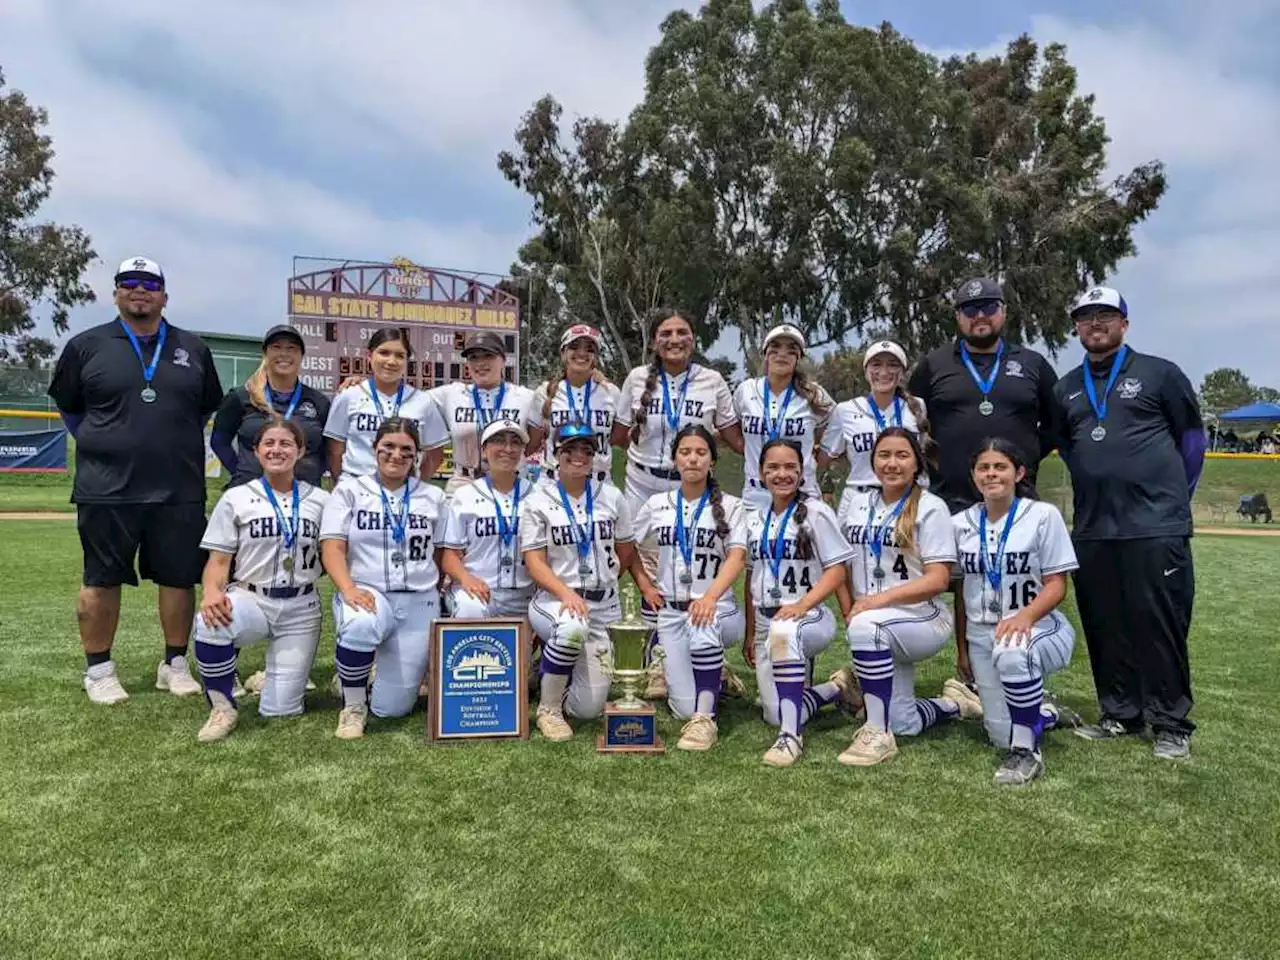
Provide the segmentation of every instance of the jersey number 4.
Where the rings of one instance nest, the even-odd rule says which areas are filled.
[[[781,579],[782,584],[791,592],[796,592],[797,586],[797,579],[795,568],[791,566]],[[812,588],[811,580],[808,567],[801,568],[798,584],[807,592]]]

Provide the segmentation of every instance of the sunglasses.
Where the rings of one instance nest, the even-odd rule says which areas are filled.
[[[122,289],[131,290],[141,287],[145,290],[151,292],[158,292],[164,290],[164,285],[163,281],[155,279],[134,279],[125,279],[118,282],[117,286]]]
[[[1001,301],[997,300],[989,300],[966,304],[960,308],[962,313],[966,318],[973,319],[980,315],[990,317],[995,315],[1001,310],[1003,305]]]

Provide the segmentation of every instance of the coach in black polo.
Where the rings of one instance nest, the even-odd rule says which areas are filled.
[[[1087,353],[1086,363],[1065,375],[1055,389],[1063,431],[1060,448],[1071,475],[1074,499],[1073,538],[1081,567],[1075,576],[1076,595],[1100,705],[1101,723],[1077,731],[1088,739],[1106,739],[1153,729],[1156,757],[1175,759],[1189,756],[1192,699],[1187,642],[1194,596],[1191,497],[1203,466],[1206,439],[1195,392],[1181,369],[1167,360],[1135,352],[1124,344],[1129,308],[1116,290],[1098,287],[1085,293],[1073,310],[1076,330]]]
[[[204,425],[223,397],[210,350],[196,335],[170,325],[162,315],[168,301],[163,271],[153,260],[140,257],[124,261],[114,277],[117,318],[73,336],[61,352],[49,390],[76,442],[76,472],[73,493],[84,557],[83,583],[76,610],[87,666],[83,684],[93,703],[116,703],[128,698],[116,675],[111,652],[120,612],[120,584],[138,585],[135,556],[142,576],[159,585],[159,614],[166,652],[157,672],[157,687],[181,696],[199,693],[200,687],[190,675],[185,655],[192,624],[195,585],[200,579],[205,558],[199,546],[205,525]]]
[[[953,514],[967,508],[980,499],[971,479],[971,458],[986,437],[1000,437],[1015,444],[1023,453],[1030,485],[1035,483],[1038,464],[1055,446],[1053,387],[1058,377],[1046,359],[1033,349],[1007,342],[1002,336],[1006,321],[1004,292],[999,284],[989,278],[974,278],[960,285],[953,295],[959,336],[954,343],[936,349],[920,360],[909,380],[909,391],[925,402],[939,461],[931,472],[931,491],[944,499]],[[971,682],[961,590],[955,589],[958,671],[963,679]]]

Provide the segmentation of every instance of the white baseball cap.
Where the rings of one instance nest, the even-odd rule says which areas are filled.
[[[889,355],[898,360],[905,371],[908,365],[905,352],[902,347],[891,341],[883,340],[872,343],[864,352],[864,370],[876,356]]]
[[[515,433],[524,443],[528,443],[528,434],[524,427],[518,422],[510,420],[500,420],[492,422],[486,426],[481,436],[481,442],[482,446],[495,436],[505,432]]]
[[[164,274],[159,264],[153,260],[143,257],[133,257],[122,261],[114,277],[117,282],[123,279],[140,279],[148,277],[164,281]]]
[[[560,339],[560,349],[562,350],[578,339],[589,339],[598,349],[601,339],[601,334],[599,330],[587,324],[574,324],[565,330]]]
[[[798,345],[802,356],[804,355],[807,347],[805,335],[798,327],[790,324],[780,324],[769,330],[763,341],[762,352],[766,351],[771,343],[776,340],[784,337],[794,340]]]
[[[1128,311],[1127,304],[1123,297],[1117,290],[1107,287],[1097,286],[1088,290],[1079,297],[1071,311],[1071,315],[1093,308],[1109,308],[1117,311],[1123,316],[1127,318]]]

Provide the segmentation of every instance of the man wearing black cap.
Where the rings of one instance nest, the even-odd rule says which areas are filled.
[[[295,468],[297,478],[318,487],[325,468],[323,429],[329,414],[330,400],[326,395],[302,382],[299,375],[306,348],[301,335],[286,323],[271,328],[262,340],[263,361],[244,385],[228,391],[215,417],[210,446],[231,474],[230,487],[261,477],[262,469],[253,449],[258,432],[271,416],[278,415],[299,424],[306,438],[306,452]]]
[[[1004,292],[992,278],[974,278],[959,286],[953,296],[959,336],[956,342],[936,349],[921,360],[909,378],[909,391],[925,402],[940,462],[931,471],[931,491],[944,499],[954,514],[981,499],[972,484],[970,462],[974,452],[987,437],[1000,437],[1016,445],[1024,454],[1030,484],[1035,485],[1038,464],[1056,446],[1053,388],[1058,378],[1045,357],[1028,347],[1008,343],[1001,337],[1006,321]],[[956,621],[959,674],[970,681],[961,594],[956,588]]]
[[[1064,376],[1055,389],[1062,432],[1059,446],[1071,474],[1074,500],[1073,537],[1080,566],[1075,576],[1076,595],[1100,706],[1101,721],[1077,732],[1088,739],[1108,739],[1153,729],[1155,757],[1175,760],[1189,756],[1192,698],[1187,643],[1194,596],[1191,499],[1203,465],[1206,438],[1194,389],[1180,369],[1170,361],[1133,351],[1124,344],[1128,307],[1115,289],[1095,286],[1081,297],[1071,313],[1088,359]]]
[[[140,256],[124,261],[114,277],[118,318],[75,335],[64,347],[48,390],[76,441],[76,470],[73,493],[84,557],[83,583],[76,611],[86,660],[84,687],[93,703],[117,703],[129,697],[117,678],[111,652],[119,617],[121,583],[138,584],[135,557],[142,576],[159,586],[159,612],[166,653],[157,671],[156,687],[183,697],[201,692],[185,661],[194,608],[194,584],[200,580],[205,558],[199,546],[205,528],[204,425],[223,397],[211,352],[196,335],[170,325],[162,315],[168,301],[163,272],[156,262]]]

